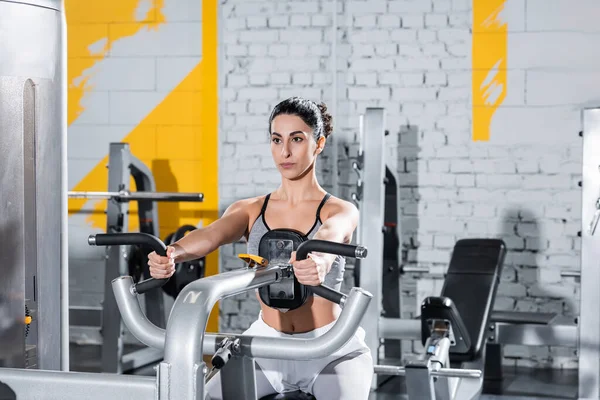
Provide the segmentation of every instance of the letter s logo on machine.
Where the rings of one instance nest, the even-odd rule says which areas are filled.
[[[195,304],[198,298],[202,292],[201,291],[195,292],[197,291],[189,291],[185,296],[183,300],[183,303]]]

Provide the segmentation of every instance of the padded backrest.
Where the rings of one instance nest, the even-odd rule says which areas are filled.
[[[469,361],[478,357],[483,346],[499,283],[506,252],[506,244],[500,239],[460,239],[455,245],[442,290],[441,296],[450,298],[454,304],[463,321],[471,340],[471,347],[466,351],[460,351],[451,347],[450,352],[450,361]]]

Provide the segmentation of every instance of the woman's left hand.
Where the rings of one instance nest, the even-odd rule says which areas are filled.
[[[295,276],[299,283],[310,286],[318,286],[323,283],[331,263],[326,256],[318,253],[310,253],[306,259],[298,261],[296,259],[296,252],[293,251],[290,262],[293,266]]]

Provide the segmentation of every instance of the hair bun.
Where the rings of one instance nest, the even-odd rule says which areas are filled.
[[[317,105],[321,113],[323,122],[323,131],[324,135],[326,138],[330,136],[333,131],[333,120],[332,115],[328,112],[327,111],[327,107],[325,103],[321,103]]]

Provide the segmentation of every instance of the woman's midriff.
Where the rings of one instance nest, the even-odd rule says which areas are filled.
[[[308,332],[327,325],[334,321],[338,318],[341,308],[336,304],[323,298],[311,296],[304,305],[294,310],[291,310],[284,313],[265,305],[260,299],[257,292],[257,297],[259,301],[262,313],[262,318],[266,324],[279,331],[285,333],[301,333]]]

